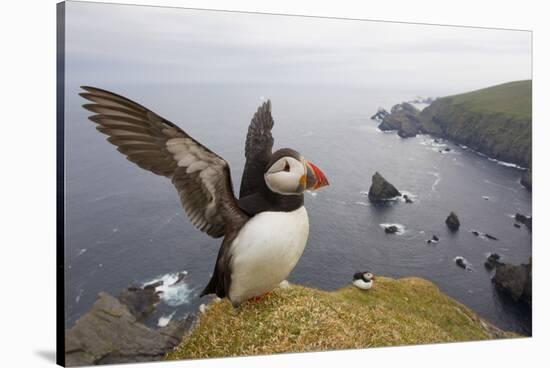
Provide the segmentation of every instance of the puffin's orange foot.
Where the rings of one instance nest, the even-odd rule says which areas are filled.
[[[251,298],[247,301],[252,302],[258,302],[262,300],[266,297],[270,295],[273,292],[269,291],[265,293]]]

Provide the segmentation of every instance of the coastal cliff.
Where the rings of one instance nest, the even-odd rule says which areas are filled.
[[[482,319],[469,309],[441,292],[434,284],[423,279],[413,277],[398,279],[378,277],[373,288],[367,291],[360,290],[350,285],[335,291],[324,291],[297,285],[276,289],[260,301],[248,302],[234,310],[227,300],[210,302],[192,332],[165,358],[170,360],[266,354],[288,352],[299,352],[447,342],[468,341],[513,337],[519,335],[502,331]]]
[[[379,129],[385,131],[395,130],[400,137],[405,138],[413,137],[418,133],[430,134],[436,137],[447,139],[498,160],[512,163],[529,169],[523,177],[521,182],[527,189],[531,190],[532,131],[532,80],[527,80],[507,83],[470,92],[436,99],[427,107],[420,111],[407,102],[393,106],[390,113],[380,109],[371,119],[379,121]]]
[[[532,81],[528,80],[508,83],[454,96],[439,98],[421,112],[419,116],[422,132],[449,139],[457,143],[465,145],[477,151],[499,160],[514,163],[524,167],[531,167],[532,145],[532,122],[531,98]]]

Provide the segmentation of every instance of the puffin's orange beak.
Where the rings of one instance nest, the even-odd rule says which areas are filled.
[[[316,166],[312,163],[306,160],[305,161],[307,170],[306,183],[306,189],[313,191],[325,186],[330,185],[326,177],[322,171]]]

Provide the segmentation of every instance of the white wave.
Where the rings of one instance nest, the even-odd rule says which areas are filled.
[[[168,324],[176,313],[176,311],[175,311],[170,314],[166,316],[166,315],[161,316],[158,321],[157,325],[160,327],[164,327],[168,325]]]
[[[309,191],[305,191],[313,197],[315,197],[319,194],[317,192]]]
[[[193,290],[183,281],[181,281],[176,284],[179,278],[179,272],[166,274],[147,281],[142,284],[142,288],[146,285],[162,281],[162,285],[158,286],[155,290],[161,292],[160,297],[161,301],[170,306],[174,307],[189,303]]]
[[[526,170],[527,169],[519,165],[513,163],[502,161],[492,158],[488,158],[488,160],[492,162],[496,162],[499,165],[507,167],[514,168],[522,170]]]
[[[440,183],[441,179],[441,177],[439,173],[437,172],[429,172],[427,173],[435,177],[435,181],[433,183],[431,187],[431,191],[434,192],[436,191],[436,188],[439,183]]]
[[[117,228],[113,228],[112,232],[114,232],[114,233],[118,232],[119,229]]]
[[[81,297],[84,291],[83,289],[79,289],[77,296],[75,298],[75,302],[78,303],[79,303]]]
[[[405,190],[401,190],[401,192],[402,196],[397,198],[399,199],[403,202],[406,202],[406,199],[404,198],[405,194],[409,199],[414,200],[418,198],[419,197],[415,194],[411,192]]]
[[[398,230],[397,230],[396,234],[400,235],[405,233],[406,229],[404,225],[403,224],[395,223],[382,223],[378,225],[384,229],[390,226],[394,226],[397,227]]]
[[[78,257],[85,253],[87,250],[88,249],[84,248],[82,250],[81,248],[76,256],[77,257]]]
[[[355,203],[355,204],[363,206],[370,206],[370,204],[366,202],[358,201],[356,202]]]

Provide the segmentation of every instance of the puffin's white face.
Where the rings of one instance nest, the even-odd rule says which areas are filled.
[[[264,175],[265,181],[270,190],[276,193],[284,195],[295,195],[303,193],[306,189],[307,170],[305,162],[302,158],[299,160],[289,156],[282,157],[273,164]]]
[[[374,279],[374,275],[372,273],[368,272],[363,274],[363,278],[367,281],[372,281]]]

